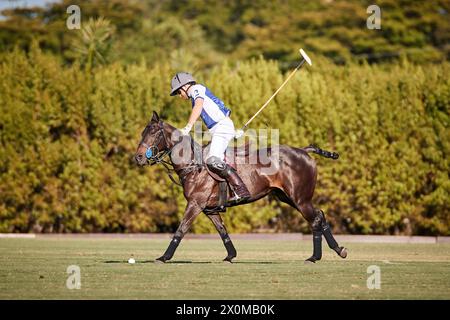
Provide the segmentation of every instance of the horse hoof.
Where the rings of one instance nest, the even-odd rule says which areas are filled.
[[[223,259],[223,262],[226,263],[233,263],[232,260],[234,257],[225,257],[227,258]]]
[[[345,247],[341,247],[341,250],[339,254],[340,257],[345,259],[346,258],[348,253],[346,248]]]
[[[316,257],[313,256],[311,257],[304,261],[306,262],[303,263],[308,264],[312,264],[317,262],[315,261],[321,260],[316,258]]]
[[[166,262],[166,259],[163,257],[162,257],[155,259],[155,260],[154,262],[158,264],[162,264]]]

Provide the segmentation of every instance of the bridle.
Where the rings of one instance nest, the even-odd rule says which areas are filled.
[[[202,167],[202,165],[195,163],[195,161],[186,167],[182,168],[179,174],[179,182],[177,182],[173,176],[173,172],[175,172],[174,165],[169,156],[169,160],[164,160],[165,157],[170,155],[175,146],[181,142],[181,140],[173,145],[172,148],[169,148],[162,121],[158,122],[159,135],[152,146],[142,141],[140,144],[146,147],[145,156],[147,161],[150,165],[159,164],[159,163],[163,165],[167,171],[167,173],[172,182],[183,187],[183,183],[186,176],[193,171]],[[161,142],[162,139],[165,145],[164,150],[160,151],[158,146]],[[192,137],[191,139],[191,147],[192,145]]]

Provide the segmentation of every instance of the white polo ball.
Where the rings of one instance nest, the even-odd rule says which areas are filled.
[[[135,259],[134,258],[130,258],[128,261],[128,263],[133,264],[135,263]]]

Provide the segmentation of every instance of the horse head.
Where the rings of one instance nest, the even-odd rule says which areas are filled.
[[[141,140],[138,146],[135,156],[135,160],[138,165],[141,166],[148,164],[152,165],[158,162],[170,149],[169,141],[171,141],[167,139],[167,134],[165,130],[163,122],[160,119],[158,114],[154,110],[153,116],[145,128],[142,132],[141,136]]]
[[[141,134],[142,137],[137,149],[135,156],[135,161],[139,166],[143,166],[147,164],[153,165],[156,163],[164,162],[163,158],[169,154],[171,158],[172,164],[184,164],[191,161],[192,155],[192,147],[193,141],[190,136],[182,136],[180,131],[171,125],[160,120],[159,115],[154,110],[153,116]]]

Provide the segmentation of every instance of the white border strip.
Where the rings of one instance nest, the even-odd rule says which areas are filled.
[[[0,233],[0,238],[25,238],[32,239],[36,238],[36,234],[32,234],[14,233]]]

